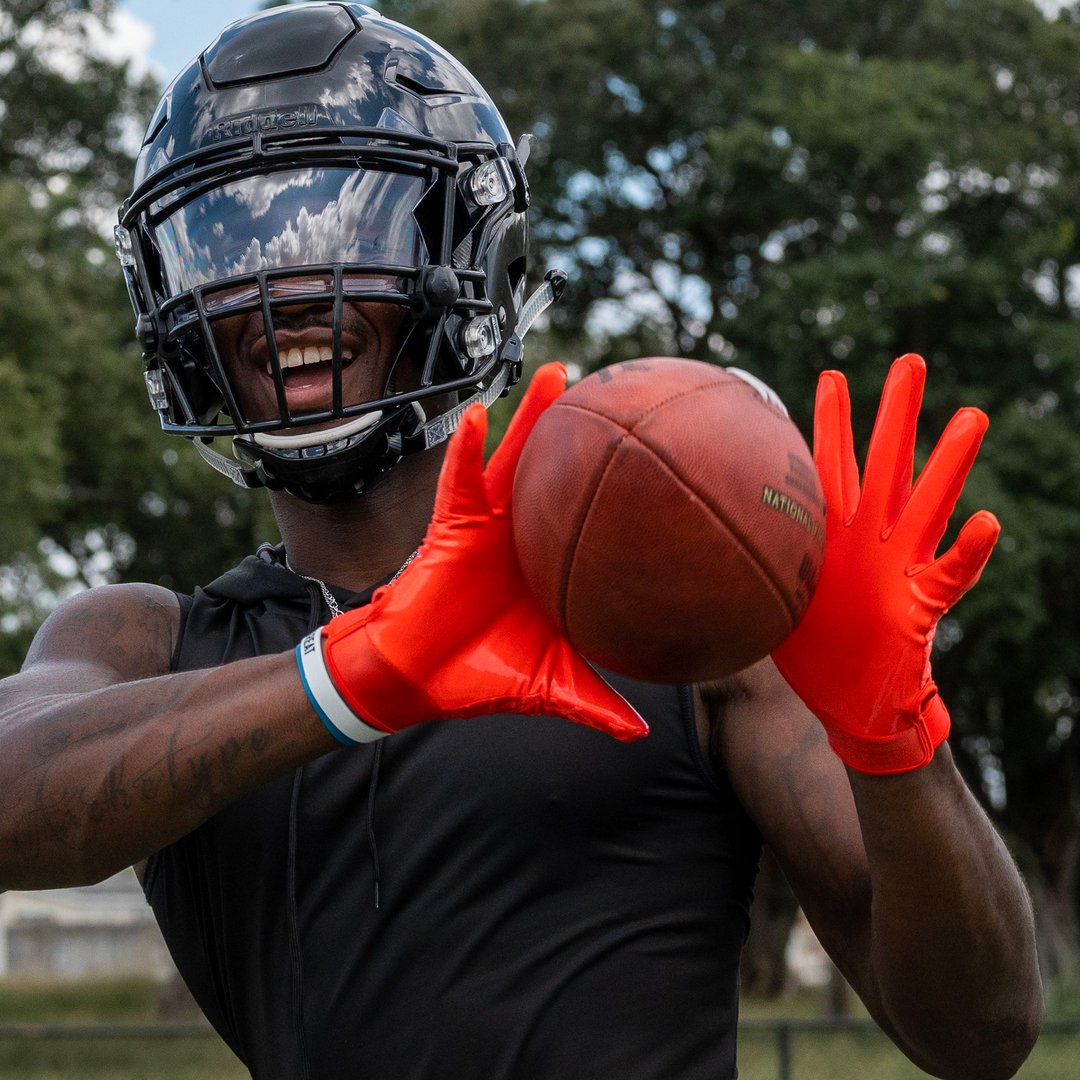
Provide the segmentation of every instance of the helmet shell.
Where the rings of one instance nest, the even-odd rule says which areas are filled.
[[[493,147],[513,140],[494,102],[467,68],[429,38],[360,4],[309,2],[270,9],[233,23],[179,73],[165,91],[149,123],[133,174],[136,188],[175,159],[229,138],[261,131],[306,131],[319,126],[375,126],[386,109],[393,110],[418,132],[438,140],[456,144],[487,143]]]

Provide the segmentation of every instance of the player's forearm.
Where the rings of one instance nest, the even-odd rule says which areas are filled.
[[[170,675],[110,686],[85,693],[20,700],[17,692],[6,694],[0,714],[0,888],[46,888],[93,882],[136,862],[191,830],[225,805],[269,779],[337,746],[307,703],[292,654],[243,661],[216,669]]]
[[[1042,1014],[1042,994],[1036,958],[1032,914],[1025,887],[1006,849],[956,770],[946,745],[925,768],[897,776],[879,777],[850,773],[872,877],[871,960],[878,999],[897,1033],[927,1071],[943,1077],[987,1079],[1012,1076],[1034,1043]]]

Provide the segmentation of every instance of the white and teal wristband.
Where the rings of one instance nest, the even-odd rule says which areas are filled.
[[[341,743],[351,746],[372,742],[390,733],[375,728],[361,720],[344,699],[333,682],[326,667],[322,644],[322,627],[303,638],[295,651],[304,690],[310,702],[331,735]]]

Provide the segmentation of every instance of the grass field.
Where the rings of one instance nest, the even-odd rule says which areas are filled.
[[[928,1075],[910,1063],[875,1025],[861,1026],[867,1015],[856,998],[852,1000],[853,1021],[859,1028],[830,1031],[821,1027],[822,1000],[821,991],[805,991],[797,997],[775,1002],[742,1001],[740,1008],[743,1022],[739,1034],[739,1080],[924,1080]],[[1016,1080],[1080,1080],[1080,996],[1060,992],[1048,995],[1049,1018],[1037,1046],[1016,1076]]]
[[[161,1031],[156,1010],[157,988],[152,982],[129,980],[110,982],[38,985],[0,982],[0,1080],[242,1080],[249,1075],[212,1031],[188,1024]],[[805,1029],[821,1012],[820,994],[807,993],[797,998],[774,1003],[743,1002],[744,1023],[740,1033],[739,1080],[919,1080],[927,1075],[910,1064],[877,1029],[840,1030]],[[1050,998],[1057,1020],[1051,1020],[1037,1048],[1018,1075],[1018,1080],[1080,1080],[1080,1002],[1070,997]],[[87,1026],[123,1025],[120,1035],[86,1034]],[[49,1025],[43,1037],[20,1025]],[[785,1035],[780,1034],[779,1024],[789,1024]],[[1054,1025],[1068,1022],[1066,1030]]]
[[[0,1076],[5,1080],[235,1080],[245,1080],[250,1076],[229,1050],[214,1035],[188,1038],[57,1038],[6,1040],[0,1041]]]
[[[839,1031],[790,1031],[786,1048],[781,1048],[776,1031],[755,1027],[741,1029],[739,1039],[739,1080],[918,1080],[928,1075],[913,1065],[877,1030]],[[1067,1030],[1057,1031],[1052,1025],[1044,1032],[1032,1054],[1016,1076],[1018,1080],[1080,1080],[1080,1031],[1071,1025]]]
[[[250,1075],[209,1027],[202,1034],[147,1034],[138,1027],[160,1024],[156,1009],[158,986],[143,979],[61,984],[27,984],[0,982],[0,1032],[7,1025],[48,1025],[52,1029],[42,1037],[20,1032],[13,1037],[0,1038],[0,1080],[240,1080]],[[88,1026],[125,1025],[125,1035],[78,1037],[66,1033],[61,1037],[54,1028],[60,1025],[84,1029]],[[194,1026],[187,1022],[180,1030],[190,1032]]]

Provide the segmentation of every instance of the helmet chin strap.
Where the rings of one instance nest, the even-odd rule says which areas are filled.
[[[473,404],[480,403],[487,409],[520,377],[523,357],[523,339],[540,314],[559,298],[566,284],[567,276],[562,270],[549,270],[543,282],[535,291],[523,307],[514,330],[503,346],[503,362],[491,384],[486,388],[479,391],[446,412],[422,425],[415,434],[405,440],[406,452],[433,447],[446,440],[458,427],[464,414]]]
[[[523,307],[513,332],[503,345],[502,362],[492,382],[443,414],[427,421],[418,403],[413,405],[421,422],[417,429],[403,440],[403,453],[409,453],[433,447],[447,440],[457,428],[467,409],[477,402],[488,408],[520,377],[523,353],[522,340],[540,314],[560,296],[566,283],[566,274],[553,269]],[[305,457],[304,451],[318,446],[324,456],[334,444],[361,434],[378,423],[384,414],[380,411],[363,414],[331,429],[293,434],[255,433],[250,437],[255,444],[271,452],[283,452]],[[192,440],[198,453],[209,465],[242,488],[266,487],[267,476],[261,463],[240,461],[227,457],[212,449],[207,441],[195,436]]]
[[[192,442],[196,450],[206,463],[241,487],[248,488],[258,488],[266,486],[265,473],[261,465],[246,465],[227,457],[212,449],[207,441],[199,437],[192,437]]]

